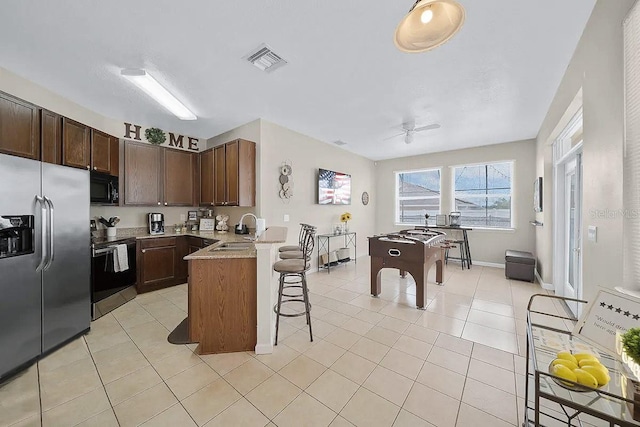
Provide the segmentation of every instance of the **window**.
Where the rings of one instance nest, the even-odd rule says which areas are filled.
[[[441,179],[440,169],[429,169],[431,170],[410,171],[396,172],[396,223],[401,224],[420,225],[424,225],[425,221],[425,214],[432,216],[440,213]]]
[[[513,170],[513,161],[480,165],[454,166],[454,211],[461,211],[461,225],[492,228],[512,228],[512,199],[511,194]]]

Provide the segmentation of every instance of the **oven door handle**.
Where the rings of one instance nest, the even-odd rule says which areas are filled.
[[[114,252],[115,251],[115,247],[108,247],[108,248],[93,250],[93,257],[103,255]]]

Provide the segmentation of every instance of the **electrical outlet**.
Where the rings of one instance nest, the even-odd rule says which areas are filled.
[[[180,221],[185,222],[186,220],[186,215],[184,214],[180,214]]]
[[[289,214],[284,214],[283,221],[285,222],[289,222],[290,218]]]
[[[595,226],[589,226],[588,229],[588,240],[592,242],[597,242],[597,227]]]

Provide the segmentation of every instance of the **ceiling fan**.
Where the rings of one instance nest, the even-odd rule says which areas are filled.
[[[437,129],[441,127],[441,125],[436,123],[428,125],[422,126],[416,128],[414,121],[402,123],[403,132],[384,139],[384,141],[388,140],[404,135],[404,140],[407,145],[413,142],[415,133],[424,131]]]

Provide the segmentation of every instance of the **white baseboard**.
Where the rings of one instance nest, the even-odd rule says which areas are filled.
[[[258,354],[269,354],[273,353],[273,345],[263,344],[257,344],[255,347],[255,353]]]
[[[473,261],[473,265],[483,266],[487,267],[500,268],[504,269],[506,264],[494,263],[479,261]]]
[[[555,290],[555,286],[554,288],[553,284],[549,284],[544,282],[538,272],[536,268],[534,271],[535,272],[535,276],[538,282],[542,288],[546,290],[553,291]]]

